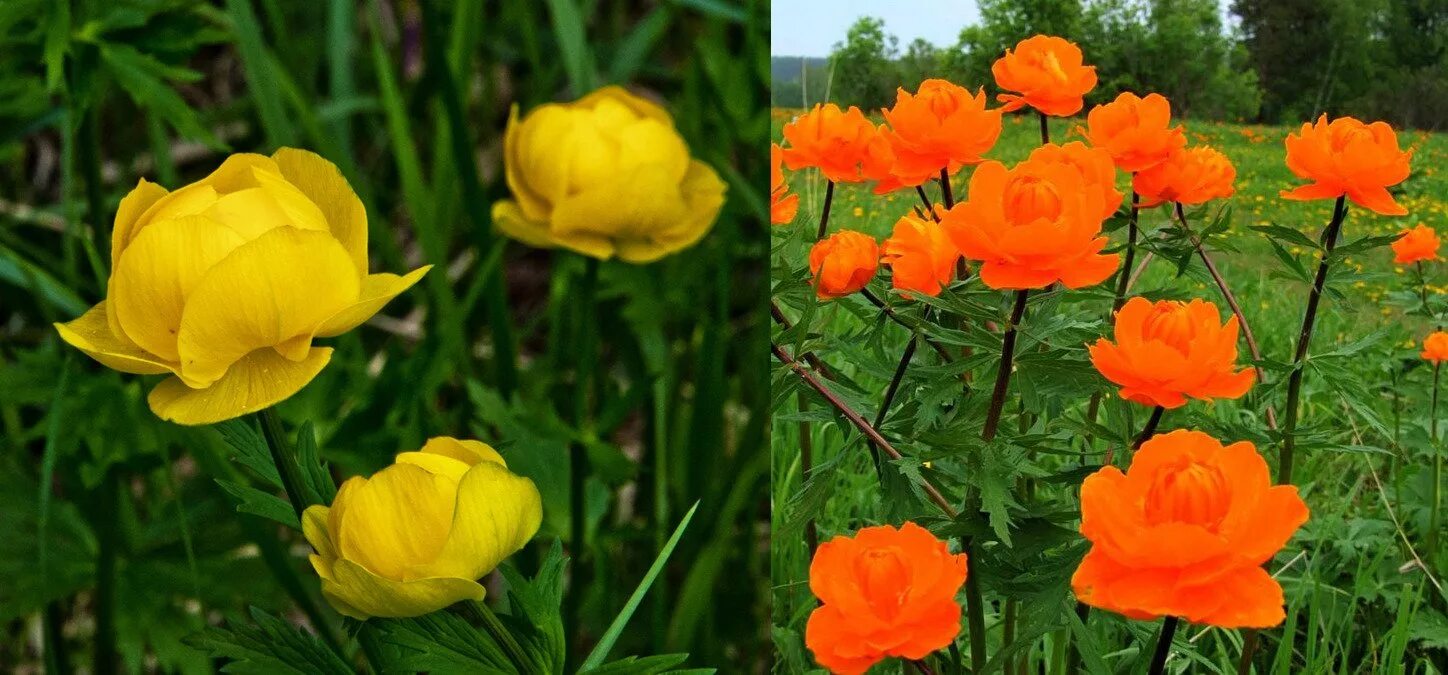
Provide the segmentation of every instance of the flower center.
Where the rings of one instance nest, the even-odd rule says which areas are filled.
[[[868,550],[856,559],[856,575],[867,603],[878,617],[887,620],[893,619],[903,605],[910,588],[910,568],[900,557],[900,551],[895,547]]]
[[[1192,462],[1183,466],[1163,469],[1156,477],[1148,491],[1145,502],[1145,518],[1148,524],[1181,523],[1198,525],[1210,529],[1215,528],[1225,516],[1230,504],[1230,492],[1227,481],[1218,468]]]
[[[1048,52],[1044,53],[1040,60],[1040,66],[1058,82],[1063,83],[1069,79],[1054,52]]]
[[[1059,216],[1062,209],[1061,197],[1055,185],[1032,176],[1025,176],[1014,181],[1007,187],[1005,204],[1008,218],[1018,225],[1028,224],[1040,219],[1055,221]]]
[[[1371,143],[1373,139],[1372,135],[1366,126],[1359,126],[1339,125],[1337,129],[1333,129],[1331,136],[1331,146],[1334,152],[1342,152],[1348,147],[1359,142]]]
[[[1187,354],[1196,331],[1185,305],[1178,301],[1167,301],[1156,304],[1151,314],[1146,318],[1143,328],[1143,337],[1150,340],[1156,340],[1164,343],[1183,354]]]

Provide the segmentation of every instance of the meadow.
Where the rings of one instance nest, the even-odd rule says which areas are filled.
[[[1007,294],[962,281],[927,303],[901,297],[881,275],[866,288],[888,304],[897,322],[859,294],[817,301],[804,262],[820,216],[826,183],[813,169],[785,173],[801,204],[793,223],[776,227],[773,239],[774,298],[783,315],[773,339],[794,355],[811,354],[813,373],[829,372],[829,388],[866,419],[873,419],[915,327],[943,349],[918,349],[880,431],[906,457],[877,478],[869,445],[844,416],[777,362],[774,385],[774,637],[785,673],[816,668],[803,639],[806,619],[817,604],[808,584],[811,546],[869,525],[916,520],[944,536],[974,537],[986,604],[990,672],[1072,672],[1143,672],[1156,640],[1156,625],[1094,610],[1085,624],[1074,613],[1066,580],[1085,549],[1077,534],[1076,485],[1101,464],[1103,449],[1127,445],[1146,422],[1147,408],[1123,401],[1086,359],[1083,345],[1109,333],[1113,282],[1071,293],[1049,290],[1034,298],[1024,322],[1003,426],[1015,440],[985,444],[978,440],[979,411],[1000,355],[999,333],[953,328],[921,319],[927,305],[946,313],[979,302],[980,314],[1004,324],[1010,306]],[[1350,208],[1341,242],[1360,242],[1334,261],[1306,371],[1294,482],[1311,511],[1310,519],[1267,568],[1286,591],[1286,624],[1257,634],[1253,665],[1258,673],[1441,673],[1448,643],[1442,587],[1444,552],[1428,550],[1433,491],[1430,391],[1434,369],[1417,355],[1435,320],[1424,311],[1424,296],[1440,304],[1448,282],[1440,263],[1428,264],[1425,291],[1415,266],[1395,266],[1385,243],[1405,228],[1422,223],[1442,232],[1448,227],[1448,135],[1399,129],[1399,141],[1413,152],[1411,177],[1393,192],[1410,214],[1396,219]],[[1291,202],[1277,196],[1298,182],[1284,163],[1283,139],[1297,128],[1182,119],[1189,145],[1208,144],[1224,153],[1236,167],[1235,195],[1185,212],[1238,301],[1263,352],[1266,379],[1238,401],[1195,402],[1166,412],[1159,429],[1201,428],[1224,440],[1251,440],[1272,465],[1282,436],[1266,424],[1265,406],[1275,406],[1278,416],[1322,230],[1332,216],[1332,201]],[[1172,211],[1160,206],[1140,212],[1141,238],[1130,293],[1154,299],[1208,299],[1227,309],[1204,265],[1176,235]],[[877,195],[865,184],[836,184],[828,230],[852,229],[884,240],[897,219],[923,203],[912,189]],[[1238,673],[1245,632],[1192,625],[1177,632],[1167,672]],[[1035,112],[1005,115],[1003,134],[986,158],[1014,164],[1042,143]],[[933,475],[949,500],[979,489],[986,505],[947,521],[925,500],[915,480]],[[1082,116],[1050,119],[1051,141],[1081,140]],[[928,662],[942,672],[958,672],[965,660],[955,646]],[[1124,217],[1120,212],[1104,226],[1118,251],[1125,238]],[[773,138],[803,110],[774,110]],[[964,199],[970,167],[952,181],[956,202]],[[1088,398],[1102,396],[1100,424],[1088,421]],[[941,199],[936,180],[924,186],[932,201]],[[1130,178],[1121,171],[1117,188],[1130,195]],[[973,348],[974,358],[945,357]]]

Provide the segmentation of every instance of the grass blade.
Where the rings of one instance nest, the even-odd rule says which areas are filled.
[[[679,541],[698,507],[697,501],[685,515],[621,611],[605,632],[599,642],[586,658],[578,672],[586,672],[603,664],[613,646],[657,576],[661,573],[666,562]]]

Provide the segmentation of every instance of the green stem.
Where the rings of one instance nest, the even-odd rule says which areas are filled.
[[[880,429],[888,414],[912,358],[917,349],[920,338],[920,333],[913,333],[903,352],[885,392],[883,399],[878,409],[872,425],[876,430]],[[879,449],[873,444],[869,444],[877,475],[883,478],[883,469]],[[931,308],[927,307],[922,314],[922,320],[928,320]]]
[[[940,179],[942,194],[942,204],[947,211],[954,207],[953,191],[950,180],[948,167],[941,169],[940,175]],[[931,217],[934,218],[934,209],[932,208],[930,212]]]
[[[382,652],[378,636],[372,624],[364,622],[357,632],[357,639],[370,671],[376,675],[382,675],[385,671],[386,660]]]
[[[520,674],[537,672],[537,666],[523,649],[518,641],[507,629],[489,606],[479,601],[465,601],[459,605],[469,617],[481,624],[486,632],[494,639]]]
[[[1169,616],[1164,619],[1161,632],[1157,642],[1154,654],[1147,675],[1161,675],[1164,671],[1165,663],[1169,654],[1174,634],[1178,624],[1177,617]]]
[[[1260,631],[1257,629],[1245,629],[1243,632],[1243,649],[1237,665],[1237,675],[1249,675],[1251,671],[1253,657],[1260,639]]]
[[[1433,371],[1433,381],[1430,410],[1430,434],[1433,456],[1430,523],[1427,540],[1428,557],[1431,565],[1435,566],[1440,557],[1438,553],[1439,536],[1441,531],[1443,448],[1439,446],[1438,423],[1438,408],[1441,362],[1436,362]]]
[[[1038,111],[1041,141],[1042,145],[1050,144],[1050,135],[1047,115],[1043,112]]]
[[[293,450],[282,427],[281,422],[273,407],[262,409],[257,415],[265,440],[289,501],[299,520],[309,505],[301,490],[302,481],[299,467]]]
[[[573,347],[577,355],[574,372],[573,392],[575,433],[579,436],[569,445],[570,465],[569,483],[570,505],[570,537],[572,576],[573,582],[569,591],[567,612],[572,635],[577,635],[581,624],[579,614],[584,584],[588,576],[586,541],[586,481],[589,470],[586,444],[592,440],[592,397],[594,386],[594,373],[597,363],[597,347],[596,288],[598,284],[599,260],[585,256],[583,273],[578,280],[579,287],[571,294],[576,299]]]
[[[962,544],[967,557],[967,574],[965,587],[966,595],[966,609],[970,648],[971,673],[984,673],[987,653],[983,595],[980,587],[978,569],[976,563],[976,556],[971,539],[965,539]]]
[[[96,571],[96,589],[93,609],[96,623],[93,672],[97,675],[113,675],[118,672],[115,626],[115,589],[119,526],[116,518],[119,507],[120,481],[119,468],[114,466],[107,469],[98,490],[94,522],[98,541],[98,557]]]
[[[988,442],[994,439],[997,432],[1000,418],[1002,413],[1012,371],[1014,352],[1018,333],[1017,329],[1022,320],[1028,299],[1029,290],[1024,289],[1017,291],[1014,307],[1002,341],[1002,354],[982,434],[982,440]]]
[[[70,673],[70,660],[65,645],[63,632],[64,618],[63,609],[59,601],[52,601],[45,606],[43,621],[43,640],[45,673],[64,675]]]
[[[1128,221],[1128,233],[1126,245],[1124,250],[1123,263],[1119,271],[1112,306],[1112,314],[1119,310],[1124,304],[1134,259],[1138,234],[1140,195],[1133,189],[1131,196],[1131,204],[1130,217]]]
[[[91,230],[89,239],[82,235],[77,237],[84,248],[89,264],[101,290],[106,288],[107,275],[101,259],[101,252],[108,251],[107,228],[110,219],[104,209],[99,134],[98,128],[99,104],[93,104],[90,110],[83,114],[77,141],[81,168],[84,173],[86,188],[87,214]]]
[[[1132,447],[1133,452],[1139,449],[1146,441],[1150,439],[1157,429],[1166,409],[1162,406],[1156,406],[1153,410],[1146,424],[1133,442]]]
[[[817,231],[816,241],[820,240],[824,238],[827,232],[828,224],[833,198],[835,187],[834,181],[827,181],[827,186]]]
[[[1286,416],[1283,428],[1283,444],[1281,450],[1277,483],[1287,485],[1292,483],[1296,427],[1299,415],[1298,408],[1305,365],[1304,364],[1330,262],[1330,256],[1341,230],[1347,211],[1344,197],[1339,197],[1336,202],[1332,219],[1323,234],[1323,252],[1310,295],[1298,339],[1293,362],[1293,368],[1288,382]]]

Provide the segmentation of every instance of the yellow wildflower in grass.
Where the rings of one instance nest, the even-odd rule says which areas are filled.
[[[328,362],[333,349],[312,346],[313,338],[336,336],[358,326],[427,273],[427,266],[403,275],[368,273],[366,213],[362,204],[335,165],[310,152],[283,147],[271,157],[236,153],[204,179],[172,192],[143,179],[120,203],[114,223],[107,297],[76,320],[55,326],[64,340],[110,368],[133,374],[171,374],[148,395],[151,408],[161,418],[188,425],[214,423],[259,410],[290,397],[314,378]]]
[[[496,227],[506,235],[531,246],[565,248],[604,260],[614,256],[633,263],[647,263],[695,244],[711,228],[723,204],[726,186],[710,166],[693,158],[666,110],[617,86],[607,86],[571,103],[541,105],[520,119],[516,106],[511,113],[504,139],[505,178],[514,198],[494,203],[491,213]]]
[[[526,544],[538,530],[542,517],[541,496],[531,480],[511,473],[499,453],[480,441],[439,437],[428,440],[421,450],[398,454],[394,463],[368,478],[352,477],[341,486],[331,506],[313,505],[303,514],[303,532],[316,552],[309,559],[322,581],[322,594],[339,613],[354,618],[420,616],[463,600],[482,600],[486,589],[477,581]]]

